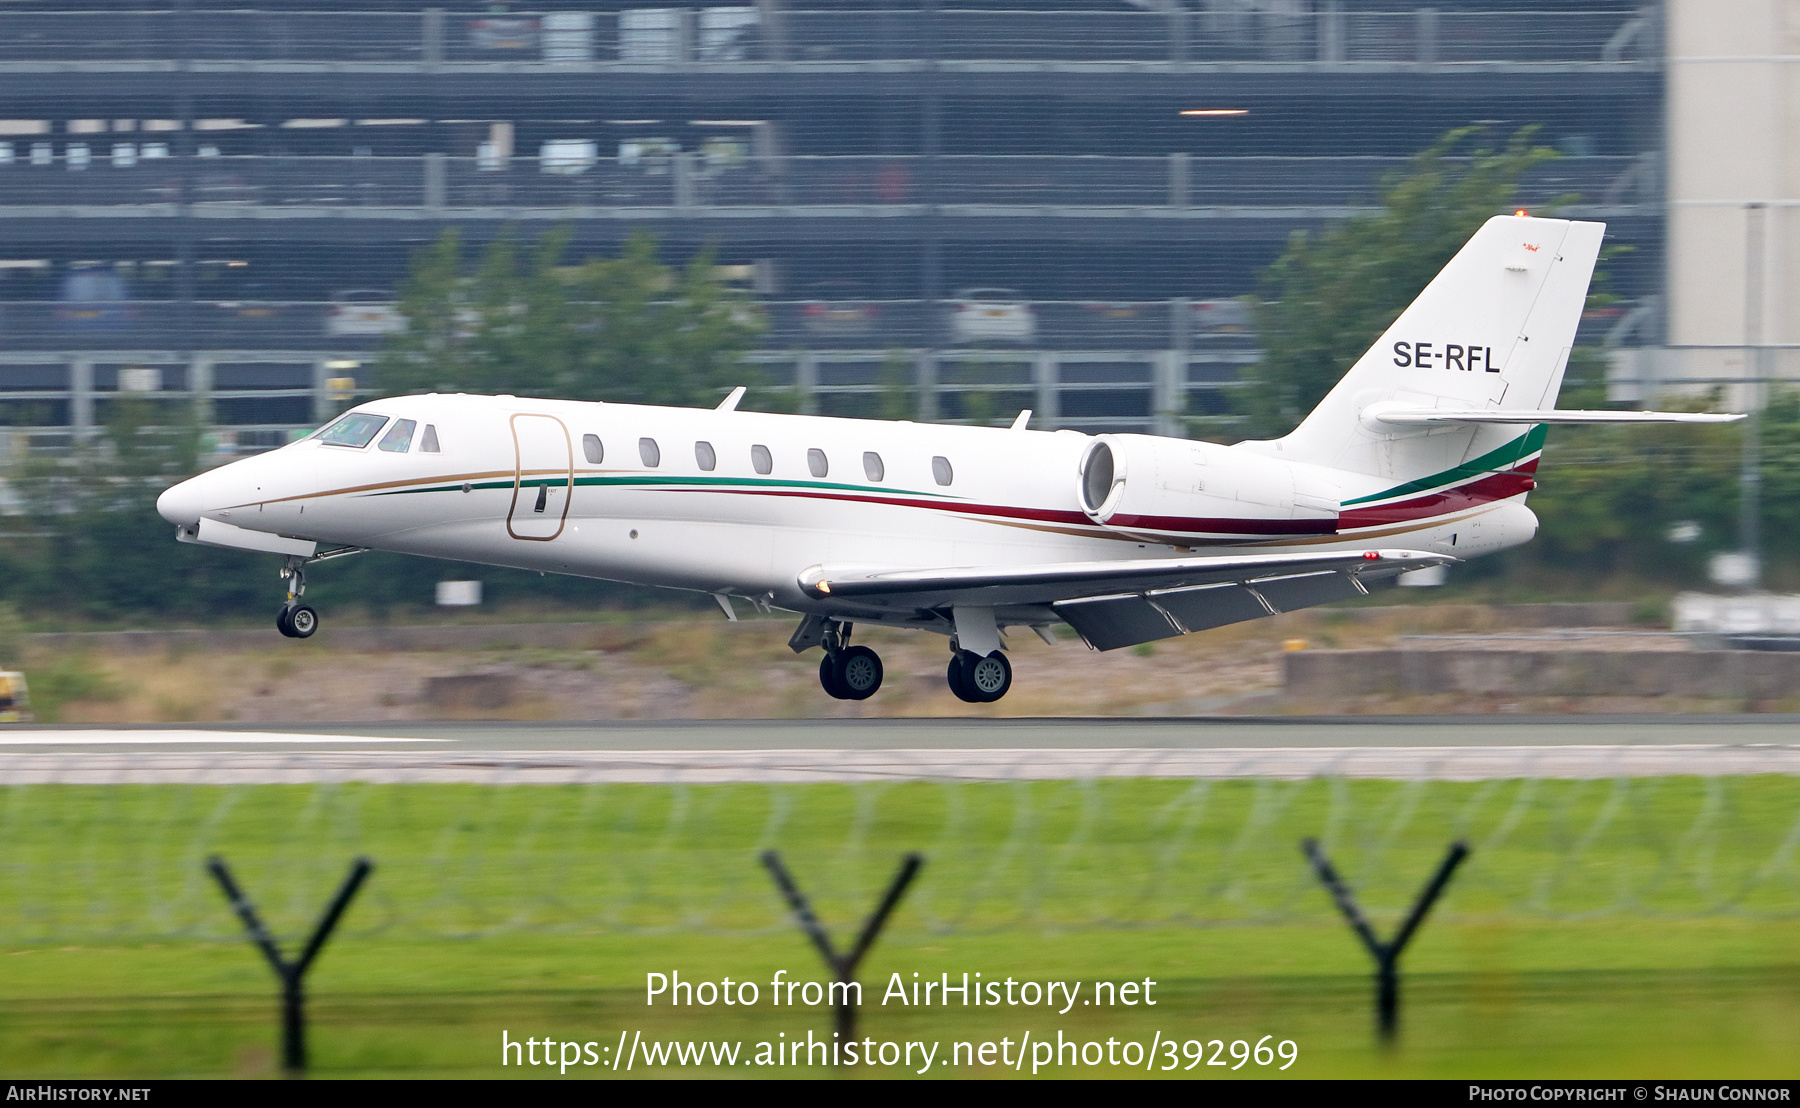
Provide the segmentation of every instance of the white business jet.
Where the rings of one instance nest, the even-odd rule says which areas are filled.
[[[824,648],[819,680],[832,697],[862,700],[880,688],[883,666],[872,649],[849,642],[854,624],[920,628],[950,637],[949,688],[967,702],[997,701],[1011,686],[1003,630],[1027,626],[1049,642],[1062,623],[1103,651],[1366,594],[1372,584],[1528,542],[1538,523],[1526,504],[1549,423],[1722,421],[1738,415],[1553,410],[1605,225],[1505,215],[1489,220],[1295,431],[1280,439],[1228,446],[1143,435],[1029,431],[1026,411],[1007,429],[738,412],[741,387],[712,410],[469,395],[401,395],[358,405],[302,441],[201,474],[166,491],[157,504],[182,541],[283,555],[288,594],[277,627],[292,638],[313,635],[319,615],[301,600],[309,564],[370,549],[712,593],[731,619],[734,598],[801,614],[792,649]]]

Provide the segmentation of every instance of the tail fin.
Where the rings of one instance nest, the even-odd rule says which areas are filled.
[[[1498,215],[1489,219],[1298,427],[1282,439],[1247,445],[1261,453],[1405,482],[1420,480],[1498,451],[1521,458],[1535,449],[1543,434],[1537,427],[1496,424],[1395,426],[1370,417],[1371,405],[1417,409],[1541,410],[1554,407],[1604,233],[1605,224]]]

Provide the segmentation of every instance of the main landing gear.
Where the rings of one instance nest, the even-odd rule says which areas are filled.
[[[882,686],[883,666],[879,656],[868,647],[848,645],[852,624],[820,617],[809,617],[789,644],[797,651],[821,644],[826,652],[819,665],[819,682],[828,695],[840,700],[862,700],[871,697]],[[971,703],[990,703],[1002,699],[1010,689],[1013,671],[1005,654],[1000,649],[984,654],[964,649],[952,639],[952,656],[946,675],[950,689],[959,699]]]
[[[987,703],[998,701],[1009,691],[1012,679],[1011,665],[1002,651],[996,650],[986,655],[956,648],[952,656],[946,674],[949,687],[958,698],[968,703]]]
[[[819,676],[821,686],[832,697],[845,700],[865,700],[880,689],[883,678],[883,667],[879,656],[868,647],[847,645],[851,627],[848,623],[832,623],[824,634],[825,657],[820,661]]]
[[[313,607],[300,603],[300,598],[305,592],[304,559],[290,556],[279,573],[288,583],[286,602],[277,614],[276,625],[282,635],[292,638],[308,638],[316,632],[319,622],[319,615]]]

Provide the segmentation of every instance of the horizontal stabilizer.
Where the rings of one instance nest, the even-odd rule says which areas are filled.
[[[1374,403],[1363,411],[1363,422],[1402,426],[1415,426],[1445,424],[1500,424],[1523,425],[1553,424],[1721,423],[1737,421],[1746,417],[1740,414],[1635,411],[1571,410],[1438,409]]]

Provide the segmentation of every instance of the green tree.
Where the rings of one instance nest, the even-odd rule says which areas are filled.
[[[1263,279],[1265,293],[1252,308],[1265,353],[1247,372],[1244,396],[1256,434],[1283,435],[1310,411],[1488,217],[1512,208],[1521,175],[1557,152],[1532,143],[1536,127],[1521,128],[1499,149],[1479,145],[1480,127],[1454,129],[1413,158],[1408,171],[1383,181],[1378,212],[1350,219],[1319,234],[1296,230]]]
[[[400,288],[398,308],[408,318],[408,329],[389,337],[375,366],[376,386],[386,394],[427,391],[507,392],[570,399],[624,401],[674,405],[704,403],[747,378],[741,359],[764,329],[755,302],[718,279],[713,250],[701,250],[679,271],[658,260],[655,236],[642,230],[631,233],[617,258],[590,258],[576,265],[563,264],[570,232],[561,228],[542,235],[527,249],[505,234],[486,247],[472,272],[465,273],[460,238],[453,229],[414,255],[410,275]]]

